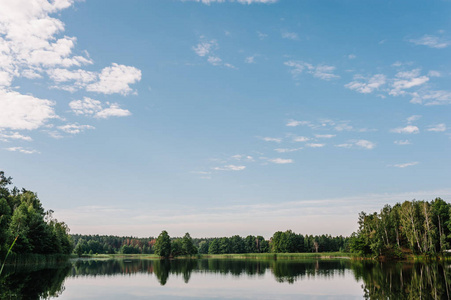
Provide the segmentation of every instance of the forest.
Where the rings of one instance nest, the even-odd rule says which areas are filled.
[[[192,238],[188,232],[182,237],[170,237],[165,230],[156,238],[141,238],[98,235],[72,235],[75,246],[74,252],[80,256],[88,254],[155,254],[165,257],[171,257],[202,254],[230,254],[253,253],[291,253],[314,252],[328,252],[345,251],[348,238],[340,236],[334,237],[327,235],[318,236],[297,234],[288,229],[286,232],[278,231],[269,240],[265,240],[263,236],[257,236],[249,235],[244,238],[238,235],[230,237],[204,238]]]
[[[12,177],[6,177],[3,171],[0,171],[0,258],[5,257],[11,245],[15,240],[13,252],[17,254],[71,254],[73,247],[72,240],[69,234],[69,228],[64,222],[60,222],[52,217],[53,211],[50,210],[45,211],[36,193],[24,189],[20,190],[15,187],[11,189],[9,187],[12,183]]]
[[[398,203],[395,206],[385,205],[379,213],[375,212],[368,214],[362,211],[359,215],[358,222],[359,228],[357,232],[352,234],[349,240],[349,251],[363,255],[371,255],[379,257],[384,256],[395,258],[402,258],[409,254],[435,256],[446,252],[449,248],[451,244],[451,205],[440,198],[436,198],[430,202],[426,201],[404,201],[402,204]]]

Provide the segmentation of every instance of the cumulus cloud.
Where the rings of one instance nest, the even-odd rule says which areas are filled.
[[[121,117],[130,116],[131,112],[125,109],[121,109],[117,103],[112,103],[106,102],[107,107],[97,100],[86,97],[82,100],[74,100],[69,103],[69,105],[73,112],[77,115],[81,115],[92,116],[96,118],[101,118],[105,119],[111,117]]]
[[[351,82],[345,85],[346,88],[357,91],[357,92],[365,94],[371,93],[376,90],[377,90],[386,83],[386,76],[382,74],[377,74],[369,78],[366,78],[359,75],[354,76],[354,81]]]
[[[410,39],[409,41],[417,45],[423,45],[432,48],[440,49],[445,48],[451,45],[451,42],[442,38],[436,36],[430,35],[425,35],[420,38],[416,39]]]
[[[446,128],[446,124],[442,123],[440,124],[429,126],[430,127],[426,130],[428,131],[435,132],[442,132],[446,131],[447,127]]]
[[[295,79],[299,77],[304,71],[308,73],[317,78],[325,80],[329,80],[339,78],[339,76],[333,73],[336,68],[332,66],[320,64],[315,66],[309,63],[304,62],[300,61],[291,60],[284,63],[284,65],[290,67],[290,71],[292,75]]]
[[[389,131],[396,133],[409,134],[416,134],[420,132],[418,127],[417,126],[409,125],[405,127],[394,128]]]
[[[44,125],[49,120],[57,117],[53,107],[55,103],[49,100],[36,98],[30,95],[24,95],[14,91],[8,91],[0,89],[0,128],[6,128],[20,130],[31,130],[36,129]]]
[[[116,64],[117,63],[113,63],[111,67],[104,68],[98,76],[98,81],[87,85],[86,90],[88,91],[101,93],[108,94],[118,93],[124,95],[126,95],[134,91],[130,88],[130,84],[133,84],[141,80],[141,71],[134,67]]]
[[[216,40],[211,40],[209,41],[203,41],[199,43],[195,46],[194,45],[193,50],[198,56],[203,57],[208,55],[213,50],[219,47]]]
[[[395,164],[394,167],[400,168],[404,168],[416,165],[420,162],[407,162],[409,163]]]
[[[14,77],[23,76],[27,78],[38,78],[42,76],[38,73],[47,68],[79,66],[93,63],[88,57],[72,54],[77,38],[64,36],[59,38],[56,36],[64,31],[64,23],[50,15],[68,7],[74,2],[70,0],[49,1],[43,1],[16,0],[14,1],[0,1],[0,85],[6,86],[10,86]]]
[[[273,163],[280,164],[289,164],[295,162],[291,159],[275,158],[273,159],[269,159],[267,160]]]

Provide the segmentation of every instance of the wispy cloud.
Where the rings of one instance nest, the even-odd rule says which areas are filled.
[[[321,143],[310,143],[306,144],[306,147],[315,148],[321,148],[325,146],[327,144]]]
[[[374,149],[376,146],[377,145],[373,142],[367,140],[361,139],[359,140],[350,140],[345,143],[335,145],[336,147],[343,148],[348,148],[346,149],[355,148],[361,148],[365,149],[370,150]]]
[[[293,40],[298,40],[299,38],[297,34],[298,33],[292,32],[282,32],[281,36],[283,37],[281,38]]]
[[[26,136],[21,134],[18,132],[4,132],[0,130],[0,141],[19,140],[28,141],[32,141],[32,139],[30,136]]]
[[[451,41],[443,39],[443,38],[431,35],[425,35],[421,37],[416,39],[411,39],[408,41],[417,45],[423,45],[431,48],[442,49],[447,47],[451,45]]]
[[[9,147],[4,149],[10,151],[14,152],[18,152],[26,154],[30,154],[39,153],[37,150],[31,149],[26,149],[22,147]]]
[[[276,164],[290,164],[295,162],[291,159],[275,158],[273,159],[268,159],[268,161],[269,161]]]
[[[407,162],[409,163],[395,164],[394,167],[400,168],[404,168],[417,165],[418,164],[420,163],[418,162]]]
[[[435,132],[442,132],[446,131],[447,127],[446,128],[446,124],[442,123],[440,124],[429,126],[430,127],[426,130],[428,131]]]
[[[420,115],[413,115],[407,118],[407,123],[410,124],[418,120],[423,116]]]
[[[400,145],[409,145],[412,143],[408,140],[397,140],[393,142],[395,143],[393,144]]]
[[[377,74],[369,78],[366,78],[360,75],[355,75],[354,77],[354,81],[350,82],[344,86],[349,89],[354,90],[360,93],[367,94],[377,90],[381,87],[386,84],[386,76],[382,74]]]
[[[222,171],[241,171],[245,169],[247,167],[245,166],[230,165],[226,165],[222,167],[214,167],[213,170]]]
[[[313,76],[324,80],[328,80],[340,78],[338,75],[334,74],[336,67],[322,64],[316,66],[306,62],[300,61],[291,60],[283,63],[290,68],[290,73],[292,74],[293,78],[297,79],[304,71]]]
[[[281,148],[273,149],[277,152],[282,153],[287,153],[294,152],[304,149],[301,147],[297,148]]]
[[[332,138],[336,136],[335,134],[315,134],[316,139],[317,138],[321,138],[328,139]]]
[[[90,125],[81,125],[74,123],[76,124],[68,124],[56,127],[62,131],[70,134],[78,134],[86,130],[95,129],[95,127]]]
[[[281,138],[265,137],[263,137],[259,139],[262,139],[263,141],[272,142],[280,143],[282,140]]]

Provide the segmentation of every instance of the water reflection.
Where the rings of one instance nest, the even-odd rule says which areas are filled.
[[[56,297],[62,294],[64,290],[63,282],[71,269],[71,264],[68,263],[63,265],[51,267],[30,267],[32,266],[14,268],[10,267],[6,267],[0,279],[0,299],[28,299],[32,300],[37,299],[46,299],[52,297]]]
[[[346,276],[356,283],[360,281],[362,289],[361,298],[366,299],[450,299],[451,270],[448,264],[438,263],[380,263],[364,261],[336,260],[305,260],[301,261],[277,260],[225,260],[203,259],[198,260],[78,260],[58,267],[24,268],[8,269],[0,278],[0,299],[45,299],[62,295],[65,289],[64,282],[65,278],[77,279],[86,277],[90,279],[127,276],[134,274],[152,274],[162,288],[168,292],[169,288],[165,287],[172,277],[182,278],[184,283],[188,284],[193,274],[205,276],[220,276],[226,280],[231,277],[237,279],[262,278],[262,284],[268,284],[268,280],[284,284],[279,285],[281,289],[286,289],[291,285],[300,284],[304,281],[314,279],[321,282],[325,289],[332,283]],[[232,284],[229,289],[234,289]]]

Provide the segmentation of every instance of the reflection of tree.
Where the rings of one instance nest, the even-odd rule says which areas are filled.
[[[368,262],[356,262],[351,265],[357,280],[362,279],[364,283],[363,287],[365,299],[450,299],[450,271],[447,266],[439,263],[415,263],[410,264],[404,263],[393,264]]]
[[[22,268],[14,270],[6,270],[0,278],[0,299],[43,299],[51,297],[56,297],[61,294],[64,290],[63,282],[70,270],[70,264],[56,268],[41,268],[35,267],[34,269],[28,268]]]
[[[321,276],[322,277],[344,276],[345,269],[349,268],[349,262],[341,260],[316,260],[294,261],[284,261],[278,260],[272,262],[271,268],[277,281],[282,282],[294,283],[296,281],[305,277]]]

